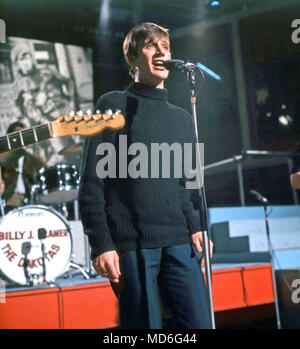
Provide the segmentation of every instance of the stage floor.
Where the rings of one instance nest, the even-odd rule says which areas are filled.
[[[118,302],[107,279],[98,276],[87,279],[77,271],[56,279],[52,285],[44,285],[36,287],[17,287],[13,285],[7,285],[4,296],[2,295],[0,306],[0,329],[101,329],[118,327]],[[212,264],[212,287],[214,310],[216,312],[272,303],[274,300],[270,265],[266,263],[258,263]]]

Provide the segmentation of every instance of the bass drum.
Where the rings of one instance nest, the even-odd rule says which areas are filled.
[[[68,267],[72,257],[72,240],[70,228],[66,221],[59,213],[52,209],[41,205],[29,205],[10,211],[7,215],[3,217],[0,226],[0,268],[4,278],[21,285],[38,284],[42,282],[44,271],[46,281],[52,281],[60,275],[64,273]],[[44,254],[42,251],[44,247]]]

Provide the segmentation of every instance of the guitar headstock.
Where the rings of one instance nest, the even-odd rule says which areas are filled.
[[[73,111],[70,115],[60,116],[55,120],[50,123],[52,128],[53,137],[59,137],[71,135],[91,136],[101,132],[106,128],[115,129],[120,129],[125,126],[125,121],[124,117],[119,110],[116,110],[114,114],[111,110],[108,110],[103,113],[97,110],[96,114],[92,114],[90,110],[85,113],[80,111],[75,114]]]

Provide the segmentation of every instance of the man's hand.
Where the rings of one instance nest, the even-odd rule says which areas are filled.
[[[4,193],[5,189],[5,182],[2,180],[0,180],[0,195],[2,195]]]
[[[300,189],[300,171],[295,173],[294,173],[290,175],[290,180],[291,186],[295,189]]]
[[[195,233],[191,236],[193,245],[195,246],[197,252],[200,253],[202,252],[203,247],[204,243],[203,240],[203,236],[202,232],[198,232],[196,233]],[[210,239],[209,241],[210,257],[212,257],[213,251],[213,243]],[[204,257],[202,257],[201,262],[201,267],[204,267],[205,263],[205,261]]]
[[[108,251],[106,252],[105,252],[99,256],[93,259],[92,263],[94,268],[98,274],[99,274],[103,277],[110,279],[110,281],[117,283],[119,282],[119,278],[121,274],[120,270],[119,261],[119,257],[116,251]]]

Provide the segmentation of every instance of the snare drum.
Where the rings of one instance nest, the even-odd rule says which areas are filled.
[[[40,170],[36,180],[37,184],[36,194],[36,198],[38,202],[46,205],[66,203],[72,201],[76,199],[78,194],[79,180],[79,173],[75,165],[59,164],[49,168],[43,168]]]
[[[52,281],[57,277],[65,272],[68,267],[72,257],[72,244],[71,231],[65,219],[53,209],[44,206],[36,205],[29,205],[10,211],[2,220],[0,224],[0,268],[4,278],[21,285],[41,283],[42,281],[43,271],[45,271],[46,281]],[[39,229],[43,229],[44,236],[39,235]],[[42,242],[44,247],[44,264],[43,261]],[[34,280],[39,280],[39,282],[34,282]]]

